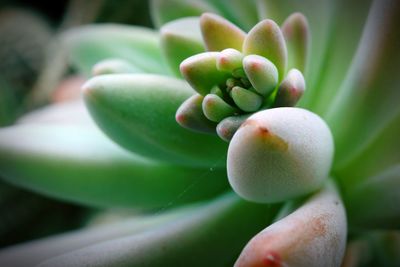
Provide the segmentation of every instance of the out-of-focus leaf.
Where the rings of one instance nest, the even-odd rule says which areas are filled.
[[[200,28],[199,18],[195,17],[190,17],[188,18],[183,18],[172,21],[162,26],[160,30],[161,38],[161,47],[166,60],[174,74],[179,77],[181,77],[181,75],[179,67],[181,62],[185,59],[191,56],[205,51],[202,39]]]
[[[166,23],[180,18],[187,17],[199,16],[205,12],[217,12],[212,5],[209,4],[204,1],[192,0],[152,0],[150,5],[152,18],[154,23],[156,27],[160,27]]]
[[[140,69],[144,72],[160,73],[164,74],[168,72],[162,57],[160,47],[158,34],[154,31],[142,27],[118,25],[114,24],[105,24],[101,25],[90,25],[70,30],[61,35],[61,40],[64,47],[68,52],[72,65],[76,67],[81,72],[89,76],[94,65],[100,61],[109,58],[120,58],[129,62]]]
[[[54,197],[84,204],[105,207],[153,208],[174,205],[205,199],[224,191],[227,187],[225,171],[219,170],[213,170],[191,167],[181,167],[164,163],[156,162],[128,152],[117,146],[101,133],[90,120],[81,104],[63,104],[57,112],[54,107],[29,116],[22,120],[22,124],[0,129],[0,174],[10,182],[35,191]]]
[[[355,185],[345,184],[346,180],[342,182],[345,195],[346,205],[350,222],[355,228],[374,229],[398,229],[400,222],[400,196],[399,192],[400,184],[400,165],[396,165],[375,176],[370,177]]]
[[[399,51],[400,33],[397,28],[400,23],[400,2],[395,0],[375,0],[372,6],[358,50],[348,75],[326,117],[328,123],[331,127],[335,140],[336,150],[334,170],[339,170],[366,151],[370,145],[374,145],[378,142],[382,145],[387,145],[385,140],[379,140],[387,128],[391,128],[398,133],[399,127],[389,125],[398,119],[400,112],[399,98],[400,94],[399,86],[400,82],[400,76],[398,72],[400,68],[400,55]],[[399,142],[395,141],[391,146],[398,146]],[[377,158],[386,155],[376,155]]]
[[[180,218],[198,206],[192,206],[154,215],[137,216],[118,222],[103,225],[84,228],[77,230],[16,245],[6,248],[0,252],[0,266],[17,267],[35,266],[45,260],[85,247],[106,241],[123,237],[129,235],[133,235],[150,229]]]
[[[134,235],[112,240],[71,252],[51,259],[38,265],[42,267],[49,266],[53,267],[62,266],[81,266],[84,261],[86,266],[97,267],[148,266],[231,266],[234,258],[248,239],[265,225],[269,223],[275,214],[276,206],[265,206],[248,203],[229,193],[198,208],[193,210],[180,220],[166,224],[153,230]]]

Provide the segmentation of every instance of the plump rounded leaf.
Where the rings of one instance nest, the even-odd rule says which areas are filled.
[[[234,70],[242,67],[243,54],[237,50],[230,48],[221,51],[217,56],[217,69],[220,71],[232,72]]]
[[[284,36],[286,43],[288,51],[288,69],[294,68],[298,69],[302,72],[304,72],[306,67],[308,55],[311,43],[310,42],[311,35],[307,19],[302,13],[296,12],[289,16],[285,21],[282,26],[282,32]]]
[[[291,69],[288,73],[285,78],[279,86],[275,100],[274,106],[281,107],[288,106],[286,107],[295,106],[298,101],[304,93],[306,87],[304,78],[302,74],[299,70],[295,69]]]
[[[246,35],[246,33],[229,21],[222,17],[218,15],[210,13],[204,13],[200,18],[200,22],[201,30],[204,42],[206,47],[208,51],[221,51],[228,48],[232,48],[240,51],[242,49],[242,45]]]
[[[231,116],[224,119],[218,124],[216,130],[219,137],[224,140],[228,142],[232,139],[233,135],[234,135],[241,125],[250,115],[241,115],[239,116]]]
[[[20,124],[10,127],[0,129],[0,173],[3,178],[22,187],[54,197],[87,205],[102,207],[157,208],[172,204],[175,205],[205,199],[218,194],[228,188],[225,171],[216,169],[212,170],[199,168],[178,166],[154,161],[126,151],[112,142],[100,132],[91,120],[82,103],[68,103],[49,107],[25,117]],[[187,190],[193,183],[197,183],[196,190]]]
[[[252,85],[257,92],[265,96],[270,95],[278,84],[279,77],[278,70],[272,62],[266,58],[258,55],[247,55],[243,60],[243,67],[246,74]]]
[[[267,19],[260,22],[253,27],[248,34],[245,39],[243,45],[243,54],[248,55],[253,54],[262,56],[266,58],[272,62],[276,66],[278,70],[280,81],[283,77],[286,69],[287,63],[287,50],[284,37],[278,25],[272,20]]]
[[[97,63],[93,66],[92,73],[94,76],[108,74],[129,73],[133,73],[142,72],[140,69],[129,62],[125,60],[117,58],[109,58],[111,59],[106,59],[101,61]]]
[[[183,18],[172,21],[162,26],[160,30],[161,38],[161,47],[165,58],[171,69],[175,75],[180,77],[181,75],[179,68],[180,63],[185,59],[191,56],[205,51],[202,41],[202,38],[200,30],[199,18],[195,17],[190,17],[186,18]]]
[[[251,91],[238,86],[234,86],[236,87],[233,87],[231,92],[231,96],[237,106],[242,110],[246,112],[252,112],[256,111],[260,108],[263,101],[263,98],[259,95]]]
[[[202,104],[204,97],[198,94],[195,94],[189,98],[184,102],[182,104],[179,108],[176,113],[176,120],[181,126],[191,130],[197,131],[203,133],[215,133],[216,123],[213,122],[206,118],[203,112]]]
[[[202,104],[202,109],[204,113],[205,116],[210,120],[214,122],[219,122],[225,118],[234,115],[237,111],[237,109],[236,109],[224,101],[220,96],[213,94],[209,94],[204,97]]]
[[[269,226],[248,242],[234,266],[237,267],[278,267],[282,266],[289,267],[312,267],[316,266],[333,267],[339,267],[343,258],[346,245],[347,232],[346,215],[344,206],[337,191],[333,185],[328,185],[322,190],[311,197],[299,208],[291,214]]]
[[[112,139],[124,147],[138,154],[175,163],[206,166],[210,167],[223,164],[226,147],[225,143],[212,136],[195,133],[181,127],[175,120],[176,110],[186,99],[193,95],[193,91],[184,81],[169,77],[146,74],[117,74],[111,75],[98,76],[88,81],[84,86],[84,97],[91,114],[102,130]]]
[[[192,87],[195,90],[200,94],[204,96],[208,94],[215,85],[224,84],[228,77],[227,73],[218,71],[216,65],[217,59],[219,52],[206,52],[204,53],[198,54],[190,57],[184,60],[180,65],[180,70],[183,76],[186,80]]]
[[[328,177],[333,157],[333,143],[332,136],[328,127],[320,117],[306,110],[297,108],[276,108],[257,112],[248,118],[234,135],[229,146],[227,164],[228,175],[229,181],[235,192],[247,200],[267,203],[285,200],[309,193],[319,188],[324,180]]]

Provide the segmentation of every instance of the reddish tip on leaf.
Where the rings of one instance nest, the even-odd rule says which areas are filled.
[[[281,267],[282,265],[281,259],[278,253],[272,251],[268,251],[265,255],[263,259],[263,263],[265,267]]]
[[[177,111],[175,117],[177,122],[183,127],[197,132],[206,133],[215,133],[216,124],[207,119],[204,115],[202,110],[202,106],[203,96],[196,94],[191,97],[181,104],[181,105]]]
[[[219,137],[225,141],[229,142],[232,138],[235,133],[239,128],[242,124],[250,115],[242,115],[238,116],[234,116],[228,117],[221,121],[217,126],[216,130]]]
[[[296,12],[291,15],[286,19],[281,28],[287,45],[288,53],[288,68],[296,68],[304,72],[306,65],[307,57],[309,52],[310,40],[311,37],[307,19],[303,14]]]

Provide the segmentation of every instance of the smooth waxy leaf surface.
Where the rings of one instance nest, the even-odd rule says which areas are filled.
[[[185,59],[191,56],[205,51],[200,30],[200,25],[198,17],[190,17],[188,18],[183,18],[175,20],[164,25],[160,28],[161,40],[161,47],[165,58],[171,69],[176,76],[180,77],[181,75],[179,68],[181,62]]]
[[[82,104],[76,103],[51,107],[26,117],[20,125],[0,129],[0,174],[10,182],[35,191],[58,198],[88,205],[103,207],[124,207],[151,208],[164,206],[170,203],[179,204],[210,197],[223,191],[227,186],[224,171],[220,171],[189,167],[180,167],[150,160],[123,150],[103,135],[91,121]],[[181,196],[177,197],[195,183],[196,190],[191,190]]]
[[[186,100],[195,93],[184,81],[169,77],[145,74],[133,74],[131,75],[112,75],[95,77],[84,85],[84,96],[92,116],[103,131],[112,139],[124,147],[136,153],[156,159],[187,165],[213,167],[224,165],[226,146],[223,141],[212,136],[195,133],[181,127],[175,120],[176,109]]]
[[[140,27],[108,24],[102,25],[94,25],[82,27],[65,32],[61,37],[61,41],[69,56],[72,65],[80,71],[90,77],[92,68],[95,64],[102,60],[109,58],[120,58],[127,61],[144,72],[161,73],[167,73],[167,69],[162,58],[161,53],[158,34],[155,31]]]

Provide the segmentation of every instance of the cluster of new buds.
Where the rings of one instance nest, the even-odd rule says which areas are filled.
[[[197,54],[186,59],[180,64],[180,70],[183,76],[197,93],[184,102],[177,112],[176,119],[184,127],[203,132],[216,132],[222,139],[229,141],[242,123],[253,113],[260,110],[276,107],[286,107],[295,106],[305,90],[305,81],[301,71],[304,69],[308,38],[307,33],[307,22],[303,15],[297,13],[290,16],[281,28],[274,21],[267,19],[260,22],[251,29],[247,34],[230,22],[214,14],[206,13],[200,19],[200,27],[207,52]],[[290,62],[290,70],[286,73],[288,62],[288,51],[286,41],[298,43],[296,49],[297,57]],[[302,31],[295,31],[296,27]]]
[[[214,14],[206,13],[200,17],[200,26],[203,40],[208,51],[193,55],[183,61],[180,65],[180,72],[193,89],[197,92],[184,102],[177,111],[176,118],[179,124],[187,128],[203,132],[216,132],[224,140],[230,142],[227,159],[227,169],[229,181],[233,189],[242,197],[251,201],[266,203],[282,201],[311,192],[319,188],[329,175],[333,154],[333,139],[329,129],[323,120],[316,115],[304,109],[294,107],[305,90],[305,80],[302,73],[305,67],[309,35],[306,17],[299,13],[289,16],[281,28],[274,21],[267,19],[260,21],[247,34],[230,22]]]

